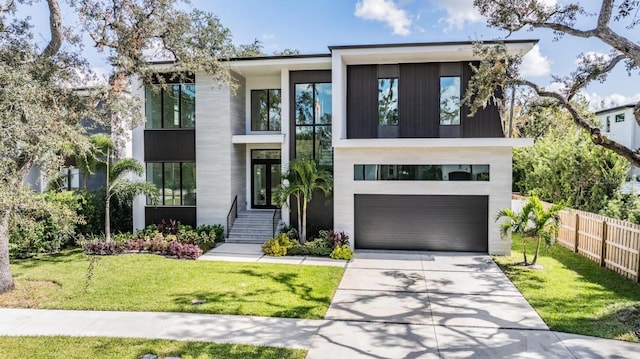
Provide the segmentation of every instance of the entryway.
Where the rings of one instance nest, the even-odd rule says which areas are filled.
[[[251,150],[251,207],[255,209],[276,209],[275,191],[280,187],[281,181],[281,150]]]

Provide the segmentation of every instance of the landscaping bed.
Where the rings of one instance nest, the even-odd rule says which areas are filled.
[[[206,342],[194,342],[171,340],[130,339],[118,338],[90,337],[0,337],[0,357],[4,359],[21,359],[25,358],[40,359],[81,359],[90,358],[137,359],[146,354],[153,354],[161,358],[176,356],[183,359],[196,358],[257,359],[303,359],[306,355],[306,350],[266,347],[247,345],[210,343]]]
[[[343,273],[343,268],[314,266],[296,266],[277,264],[258,264],[200,261],[178,261],[156,255],[144,254],[126,254],[115,256],[85,256],[79,249],[52,255],[44,255],[33,259],[17,261],[11,265],[16,283],[16,290],[0,296],[0,307],[94,310],[187,312],[219,314],[230,314],[319,319],[324,317]]]
[[[542,269],[533,269],[517,266],[522,260],[522,243],[519,237],[514,234],[512,245],[512,255],[508,257],[498,256],[494,258],[509,278],[552,330],[585,335],[636,342],[640,341],[640,285],[604,268],[593,262],[558,245],[541,249],[538,263],[542,265]],[[532,253],[535,245],[534,241],[528,241],[528,252]]]
[[[333,259],[349,260],[353,258],[353,253],[349,245],[349,236],[344,232],[340,232],[332,230],[320,230],[318,235],[310,241],[303,243],[300,242],[296,229],[291,227],[285,227],[275,237],[271,238],[264,243],[262,247],[263,253],[270,256],[283,256],[287,255],[294,256],[308,256],[329,257]]]

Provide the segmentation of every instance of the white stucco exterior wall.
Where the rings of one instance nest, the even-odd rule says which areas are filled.
[[[354,194],[394,194],[417,195],[485,195],[489,197],[488,222],[488,250],[490,254],[510,254],[511,241],[501,239],[499,232],[499,224],[494,221],[495,212],[503,208],[511,208],[512,152],[511,147],[477,147],[457,148],[453,147],[423,148],[346,148],[336,147],[334,155],[334,226],[336,230],[347,232],[353,240],[352,247],[358,239],[354,231]],[[465,181],[354,181],[354,168],[354,164],[490,164],[490,182]]]

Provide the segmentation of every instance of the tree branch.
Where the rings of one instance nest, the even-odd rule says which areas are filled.
[[[545,90],[533,82],[526,80],[520,80],[519,84],[527,86],[531,88],[540,96],[550,98],[556,100],[558,104],[566,109],[570,114],[574,123],[579,127],[589,132],[591,140],[596,144],[605,148],[609,149],[630,161],[633,165],[640,165],[640,153],[636,150],[631,149],[615,141],[610,140],[608,137],[602,135],[600,128],[590,125],[588,119],[584,118],[572,104],[560,94],[555,92]],[[635,111],[639,114],[640,110],[639,105],[636,105]]]
[[[46,59],[51,57],[55,55],[59,50],[62,44],[63,32],[62,34],[61,13],[60,8],[57,0],[47,0],[48,5],[50,13],[49,23],[50,27],[51,35],[51,39],[49,43],[42,53],[41,57]]]
[[[569,34],[573,36],[586,38],[593,37],[597,35],[597,29],[585,30],[580,30],[563,24],[550,22],[539,23],[533,22],[527,22],[527,26],[528,25],[535,27],[547,28],[552,30]]]
[[[627,57],[623,55],[618,55],[610,60],[606,67],[605,67],[600,70],[594,69],[590,72],[587,75],[583,80],[578,78],[568,93],[567,100],[571,101],[574,96],[584,87],[590,82],[614,69],[616,65]]]
[[[612,16],[612,12],[614,3],[614,0],[603,0],[601,7],[600,13],[598,19],[597,25],[598,29],[603,29],[607,27],[609,23]]]

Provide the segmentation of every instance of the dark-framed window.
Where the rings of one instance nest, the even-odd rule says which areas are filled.
[[[354,167],[354,180],[359,181],[490,181],[490,166],[487,164],[454,164],[432,165],[427,164],[417,165],[357,164]]]
[[[295,158],[304,159],[312,159],[316,161],[320,167],[331,170],[333,166],[332,131],[331,127],[332,119],[332,92],[331,83],[301,83],[295,85]]]
[[[440,125],[460,125],[461,111],[460,103],[461,95],[461,76],[442,76],[440,79]]]
[[[379,126],[398,126],[398,78],[378,78],[378,110]]]
[[[606,116],[606,125],[605,132],[610,132],[611,121],[610,120],[610,116]]]
[[[166,84],[164,88],[160,85],[149,85],[145,86],[145,102],[146,124],[146,129],[157,129],[194,128],[196,116],[195,105],[196,93],[195,84],[191,83],[183,83],[179,84]]]
[[[625,120],[625,114],[623,113],[619,114],[616,114],[615,117],[615,122],[624,122]]]
[[[146,162],[146,169],[147,181],[155,184],[159,191],[159,200],[157,205],[172,206],[196,206],[196,166],[195,162]],[[152,204],[148,198],[147,204]]]
[[[264,90],[251,90],[251,131],[281,131],[281,89],[266,89]]]

